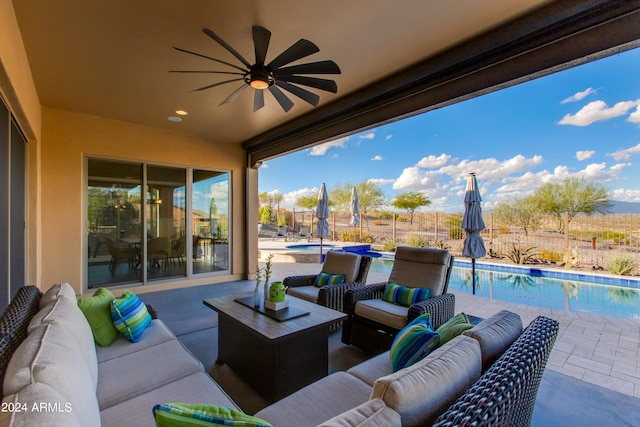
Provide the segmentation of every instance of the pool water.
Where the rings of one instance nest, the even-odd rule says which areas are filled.
[[[563,278],[541,277],[505,271],[494,271],[476,266],[476,295],[498,300],[563,311],[621,318],[640,319],[640,289],[632,286],[618,286]],[[450,290],[472,293],[471,267],[454,265],[449,284]],[[384,258],[374,258],[370,271],[382,273],[390,273],[394,259]]]
[[[289,245],[285,247],[288,249],[296,250],[315,251],[319,251],[320,249],[320,244],[297,244],[295,245]],[[323,250],[329,250],[335,248],[335,245],[329,244],[323,244],[322,246]]]

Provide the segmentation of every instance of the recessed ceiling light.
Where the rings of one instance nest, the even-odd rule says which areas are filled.
[[[188,112],[184,110],[176,110],[176,114],[183,116],[189,115],[188,114]]]
[[[171,121],[172,122],[180,122],[183,120],[179,117],[174,116],[170,116],[166,118],[168,119],[167,120]]]

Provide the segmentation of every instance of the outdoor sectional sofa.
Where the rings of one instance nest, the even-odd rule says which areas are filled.
[[[43,295],[33,286],[22,287],[0,319],[0,375],[4,376],[0,426],[154,426],[153,405],[170,402],[207,403],[238,409],[221,387],[206,374],[202,365],[176,338],[161,320],[155,319],[139,343],[131,343],[120,336],[110,347],[95,347],[89,326],[78,306],[72,289],[68,284],[55,285]],[[541,376],[558,330],[558,322],[539,316],[522,334],[522,323],[516,314],[504,310],[436,350],[423,360],[392,374],[388,353],[383,353],[344,372],[336,372],[265,408],[255,415],[277,426],[406,426],[431,424],[440,416],[442,426],[460,425],[462,420],[481,416],[481,422],[473,425],[528,425]]]

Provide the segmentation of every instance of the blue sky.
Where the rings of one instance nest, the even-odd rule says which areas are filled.
[[[389,199],[404,191],[424,192],[432,202],[425,210],[434,211],[462,212],[466,174],[475,171],[483,199],[483,209],[490,209],[493,204],[527,196],[542,183],[555,182],[568,177],[579,177],[600,183],[610,189],[613,201],[640,202],[640,80],[640,48],[638,48],[503,90],[268,161],[259,170],[259,192],[278,191],[285,196],[283,205],[290,208],[297,198],[318,189],[323,181],[328,187],[371,180],[378,184]]]

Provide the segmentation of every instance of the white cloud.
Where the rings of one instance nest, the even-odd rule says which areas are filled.
[[[296,190],[283,194],[283,200],[281,203],[281,207],[286,207],[290,208],[293,207],[298,199],[303,196],[307,196],[315,193],[319,191],[318,188],[305,188],[300,189]]]
[[[451,155],[445,154],[444,153],[439,156],[431,155],[423,158],[418,162],[416,166],[423,168],[436,168],[444,166],[451,159]]]
[[[379,161],[383,160],[383,157],[379,155],[377,155],[373,157],[369,160],[377,161]]]
[[[614,160],[618,161],[622,160],[627,159],[633,154],[637,154],[640,153],[640,144],[637,145],[626,149],[622,149],[614,152],[612,153],[607,153],[607,156],[614,158]]]
[[[373,132],[369,132],[369,133],[361,135],[359,135],[359,139],[374,139],[375,137],[375,133]]]
[[[616,103],[613,107],[609,108],[607,104],[604,101],[598,100],[589,103],[574,115],[568,114],[563,117],[558,123],[564,125],[587,126],[595,122],[606,120],[626,114],[632,108],[640,104],[640,100],[632,101],[625,101]]]
[[[596,93],[596,91],[590,87],[585,90],[580,92],[578,92],[571,96],[561,101],[561,104],[564,104],[572,102],[579,101],[591,94]]]
[[[582,150],[576,152],[576,156],[575,156],[578,161],[582,161],[586,160],[590,158],[595,154],[595,150]]]
[[[397,180],[393,179],[373,178],[367,180],[367,184],[368,183],[381,186],[384,185],[394,184]]]
[[[640,190],[636,189],[624,189],[616,189],[612,191],[612,199],[617,201],[634,202],[640,202]]]
[[[632,123],[636,123],[640,124],[640,104],[639,104],[634,112],[632,112],[626,120],[627,121]]]
[[[502,161],[492,158],[471,161],[467,160],[462,161],[454,165],[449,165],[440,169],[439,172],[445,173],[457,179],[464,179],[468,173],[475,172],[478,179],[500,179],[505,178],[515,173],[518,173],[534,167],[542,163],[543,157],[539,155],[528,158],[522,155],[517,155],[509,159]]]
[[[387,135],[385,139],[388,140],[392,139],[393,136],[390,134],[391,135]]]
[[[336,147],[343,148],[346,142],[348,141],[349,137],[343,137],[345,138],[340,138],[336,140],[321,144],[313,147],[308,155],[315,156],[324,156],[330,148]]]

